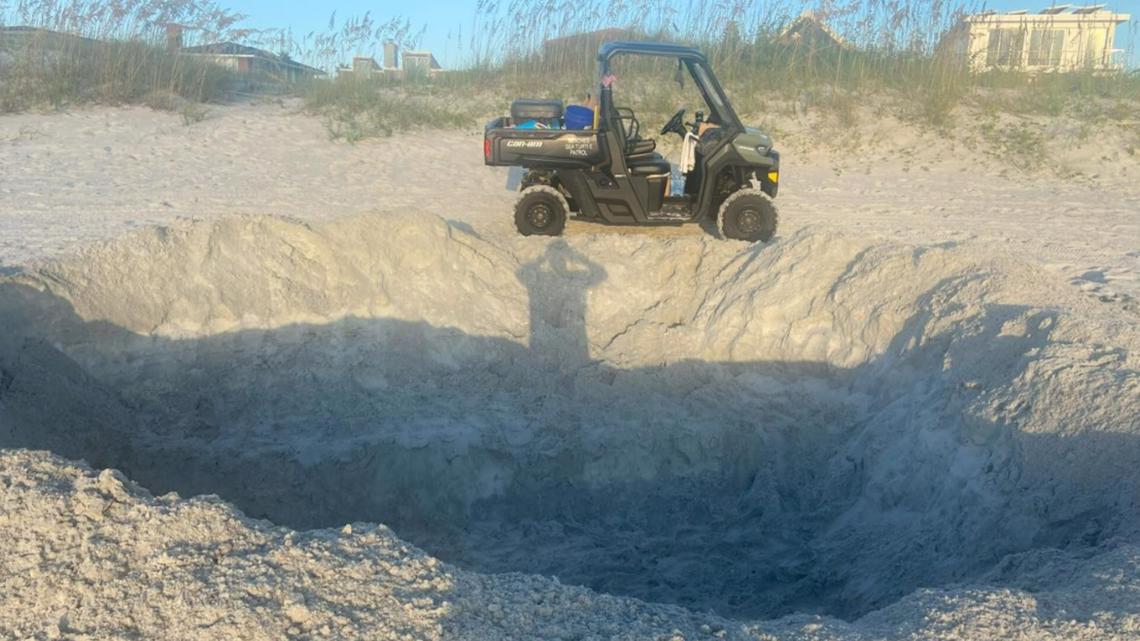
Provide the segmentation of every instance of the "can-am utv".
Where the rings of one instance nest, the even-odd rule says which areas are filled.
[[[565,129],[558,127],[564,112],[561,101],[519,100],[512,105],[512,116],[496,118],[485,128],[484,153],[486,165],[523,167],[526,171],[515,213],[516,228],[524,235],[560,235],[570,212],[586,219],[615,224],[674,224],[714,219],[726,238],[767,242],[775,233],[778,217],[774,201],[779,185],[779,157],[766,133],[742,125],[704,55],[698,50],[671,44],[644,42],[609,42],[599,48],[599,103],[593,125],[583,129]],[[683,139],[680,171],[685,175],[684,188],[674,195],[668,193],[673,167],[656,150],[656,140],[642,137],[640,123],[632,110],[616,107],[610,71],[611,59],[622,54],[676,58],[679,83],[686,69],[703,98],[707,112],[697,111],[692,122],[685,122],[685,108],[678,110],[659,132],[663,136],[673,132]]]

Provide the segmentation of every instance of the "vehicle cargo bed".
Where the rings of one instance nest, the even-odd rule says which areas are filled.
[[[485,164],[492,166],[519,166],[526,167],[537,165],[548,168],[589,168],[600,162],[602,157],[598,131],[592,130],[541,129],[521,129],[512,127],[513,121],[508,117],[500,117],[489,122],[485,129],[484,148]]]

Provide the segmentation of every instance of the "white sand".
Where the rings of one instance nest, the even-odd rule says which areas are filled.
[[[315,221],[368,212],[425,212],[475,225],[481,230],[510,233],[509,209],[515,197],[504,189],[506,173],[480,164],[481,131],[416,134],[352,145],[330,143],[319,120],[296,115],[296,105],[271,104],[213,109],[210,119],[186,128],[178,116],[144,109],[95,109],[60,115],[25,115],[0,117],[0,269],[61,252],[88,240],[112,238],[127,230],[179,218],[212,219],[240,214],[266,214]],[[1140,176],[1140,158],[1117,154],[1105,162],[1105,187],[1088,178],[1062,179],[1049,174],[1024,176],[960,145],[907,130],[890,120],[896,140],[865,146],[851,158],[830,151],[806,158],[786,153],[782,205],[785,211],[781,231],[786,235],[803,226],[821,224],[846,233],[920,243],[963,242],[1048,265],[1091,294],[1120,299],[1140,294],[1140,185],[1126,171]],[[596,233],[597,227],[573,225],[570,233]],[[1095,144],[1081,152],[1096,159]],[[680,234],[701,233],[691,226],[678,230]]]
[[[214,493],[252,515],[308,533],[248,520],[217,499],[154,498],[114,472],[98,474],[46,453],[4,449],[0,463],[0,638],[886,639],[1140,639],[1140,340],[1136,309],[1137,192],[1095,186],[1060,188],[1044,179],[956,181],[962,167],[947,162],[920,173],[887,168],[864,177],[787,160],[780,238],[764,248],[717,240],[694,228],[646,233],[575,223],[564,242],[516,237],[501,173],[480,166],[477,134],[416,135],[349,147],[326,142],[318,122],[266,106],[218,110],[216,118],[187,129],[165,115],[130,109],[0,119],[1,262],[15,274],[0,287],[0,446],[32,448],[119,469],[154,492]]]

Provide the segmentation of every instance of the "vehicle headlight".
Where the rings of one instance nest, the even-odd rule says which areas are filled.
[[[771,147],[770,145],[765,145],[761,144],[756,147],[756,151],[762,156],[766,155],[770,151]]]

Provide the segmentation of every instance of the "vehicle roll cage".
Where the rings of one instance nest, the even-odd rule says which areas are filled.
[[[711,68],[705,55],[697,49],[669,43],[637,41],[614,41],[603,44],[600,48],[598,54],[599,81],[610,73],[610,63],[615,56],[626,54],[675,58],[684,64],[701,94],[712,117],[731,135],[743,132],[744,128]]]

